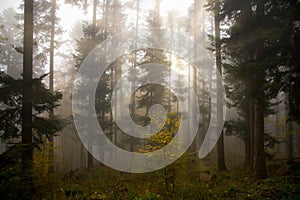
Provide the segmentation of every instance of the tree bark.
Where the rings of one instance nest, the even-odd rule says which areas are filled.
[[[244,166],[248,168],[250,168],[251,158],[250,143],[250,135],[247,135],[246,137],[245,135],[244,142],[245,147],[244,152],[245,156],[244,161]]]
[[[244,166],[247,168],[251,169],[250,165],[251,161],[251,125],[250,127],[251,121],[251,100],[246,103],[248,103],[248,107],[249,109],[246,113],[245,119],[248,123],[248,131],[245,132],[244,141],[244,156],[245,154],[244,161]]]
[[[248,132],[245,137],[244,139],[245,149],[245,153],[244,166],[250,168],[248,169],[253,170],[253,165],[254,147],[254,103],[253,99],[250,99],[249,102],[249,110],[247,114],[247,119],[249,123]]]
[[[214,16],[215,30],[216,60],[216,65],[221,77],[219,78],[222,78],[222,68],[221,53],[220,32],[220,4],[219,0],[216,0],[215,7],[214,12],[215,10]],[[217,162],[218,170],[227,170],[225,162],[224,143],[224,136],[223,129],[217,143]],[[218,121],[222,120],[223,118],[223,102],[224,100],[221,94],[217,94],[217,106],[218,112],[217,110],[218,116]],[[220,88],[222,83],[220,79],[217,82],[217,88]]]
[[[56,19],[55,21],[56,15],[56,0],[52,0],[51,5],[51,29],[50,48],[50,73],[49,84],[50,92],[53,93],[54,91],[54,47],[55,31],[55,27]],[[50,173],[50,174],[54,172],[54,136],[50,134],[49,139],[50,147],[49,152],[49,156],[50,164],[48,168],[48,173]],[[51,108],[49,114],[49,118],[52,119],[53,119],[54,113],[53,108]]]
[[[267,176],[266,163],[265,159],[264,144],[264,110],[263,103],[256,100],[255,107],[255,121],[254,140],[254,174],[256,178],[261,179],[266,178]]]
[[[22,156],[22,166],[24,178],[24,184],[28,187],[29,191],[27,191],[23,198],[30,199],[31,197],[31,190],[33,189],[31,176],[33,164],[33,155],[32,132],[32,99],[33,95],[32,80],[33,65],[32,60],[33,62],[33,0],[25,0],[24,21],[24,43],[23,66],[23,88],[22,111],[22,143],[23,147]]]
[[[88,141],[88,149],[89,149],[87,152],[88,154],[87,167],[89,171],[92,167],[93,169],[93,157],[91,153],[89,151],[92,151],[93,147],[92,142],[90,141]]]
[[[250,103],[250,111],[249,115],[250,119],[250,128],[249,132],[250,136],[250,169],[253,170],[254,166],[254,102],[251,98]]]
[[[258,90],[257,95],[255,101],[255,111],[254,124],[255,128],[254,133],[254,174],[256,178],[261,179],[266,178],[267,176],[266,164],[264,146],[264,108],[265,110],[264,104],[265,96],[264,92],[265,78],[265,73],[263,69],[256,71],[256,80],[255,80],[258,86]],[[262,0],[263,1],[258,1],[257,6],[257,17],[261,18],[260,19],[264,17],[264,1]],[[260,57],[260,50],[264,48],[263,46],[263,42],[262,40],[256,48],[256,52],[255,50],[256,57]]]
[[[288,124],[289,127],[288,128],[287,142],[288,148],[288,163],[293,163],[293,149],[294,151],[293,144],[293,125],[292,121],[289,121]]]
[[[288,119],[287,137],[287,142],[288,158],[288,163],[293,163],[293,153],[294,149],[293,144],[293,123],[292,119]],[[288,96],[288,113],[290,112],[291,108],[291,95],[289,91]]]

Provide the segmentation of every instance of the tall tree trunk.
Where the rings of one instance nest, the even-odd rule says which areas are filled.
[[[294,151],[293,144],[293,123],[294,122],[290,121],[288,123],[288,133],[287,137],[288,153],[288,163],[293,163],[293,149]]]
[[[251,154],[250,149],[250,129],[247,130],[249,131],[246,131],[244,138],[244,166],[248,168],[249,168],[250,164],[250,159],[251,155],[249,154]],[[246,111],[246,119],[245,119],[250,125],[250,117],[249,112],[250,114],[250,108],[247,113]],[[250,102],[251,101],[247,102],[248,104],[249,109],[250,107]],[[247,127],[250,128],[250,127],[251,126]]]
[[[287,143],[288,157],[288,161],[289,163],[293,163],[293,153],[294,149],[293,144],[293,121],[290,119],[288,119],[287,136]],[[288,109],[288,113],[290,112],[291,108],[291,94],[290,92],[286,95],[288,95],[288,101],[287,105]]]
[[[93,147],[92,141],[88,141],[88,149],[90,150],[87,151],[88,155],[87,167],[89,171],[93,166],[93,157],[91,152],[89,151],[92,151]]]
[[[195,41],[197,41],[198,34],[197,27],[199,15],[199,8],[200,10],[199,3],[200,5],[199,1],[195,0],[194,1],[194,11],[193,22],[194,34],[193,36]],[[201,143],[199,131],[198,129],[197,132],[192,148],[193,148],[193,151],[198,151],[200,148],[200,143]],[[198,94],[198,90],[197,81],[198,81],[197,76],[197,72],[196,68],[194,68],[193,73],[193,89],[196,93],[196,95]],[[195,42],[194,47],[194,56],[196,57],[198,53],[197,51],[196,44]],[[198,158],[198,154],[195,154],[195,158],[197,159]],[[196,119],[196,117],[194,114],[193,118]],[[196,99],[195,101],[197,101]],[[196,131],[195,129],[194,131]]]
[[[160,0],[155,0],[155,9],[154,20],[157,20],[157,23],[160,19]]]
[[[79,163],[80,169],[84,169],[86,167],[85,160],[86,162],[85,158],[85,154],[84,150],[85,152],[85,148],[83,144],[81,142],[80,145],[80,165]]]
[[[250,99],[249,112],[249,134],[250,150],[249,148],[250,152],[250,158],[249,162],[250,168],[252,171],[254,167],[254,100],[252,99]]]
[[[265,159],[264,144],[264,108],[263,103],[257,100],[256,99],[255,108],[255,121],[254,140],[254,173],[255,177],[259,179],[268,177],[267,176],[266,163]]]
[[[215,33],[216,56],[216,65],[221,77],[220,78],[222,77],[222,68],[221,53],[220,32],[220,4],[219,0],[216,0],[214,13]],[[224,136],[223,129],[217,143],[217,162],[218,170],[226,170],[225,158],[224,147]],[[223,102],[224,100],[222,95],[218,93],[217,96],[217,106],[218,112],[217,110],[218,116],[218,121],[223,119]],[[221,80],[217,80],[217,88],[220,88],[222,84]]]
[[[98,2],[97,0],[93,0],[93,7],[92,24],[92,30],[93,28],[92,35],[92,39],[96,40],[97,26],[96,17],[97,2]],[[94,157],[93,159],[92,153],[88,151],[87,152],[87,168],[90,169],[92,168],[94,164],[93,161]],[[88,149],[91,151],[92,151],[93,147],[92,149],[93,144],[92,144],[93,142],[92,141],[88,141]]]
[[[56,0],[52,0],[51,5],[51,29],[50,48],[50,73],[49,84],[50,92],[53,93],[54,89],[54,44],[55,34],[56,12]],[[49,139],[50,146],[49,153],[49,159],[51,163],[50,164],[48,168],[48,173],[53,173],[54,171],[54,136],[50,134]],[[54,113],[53,108],[51,108],[49,114],[49,118],[52,119],[53,119]]]
[[[244,153],[245,154],[244,161],[244,165],[246,168],[250,168],[251,157],[250,144],[251,146],[250,139],[250,135],[246,135],[244,139],[244,146],[245,144]]]
[[[22,166],[24,178],[24,185],[28,186],[30,190],[33,189],[31,176],[33,164],[33,156],[32,133],[32,106],[33,90],[32,86],[33,58],[33,0],[25,0],[24,21],[24,43],[23,66],[23,88],[22,111],[22,143],[23,147],[22,156]],[[31,199],[31,191],[29,191],[28,190],[28,194],[26,193],[24,198]]]
[[[246,133],[244,140],[245,149],[244,150],[245,157],[244,158],[244,166],[250,169],[251,171],[253,168],[253,139],[254,121],[253,116],[254,110],[253,105],[253,100],[250,99],[247,104],[248,104],[248,110],[246,113],[246,120],[248,123],[248,130]]]
[[[254,133],[254,174],[258,179],[265,178],[267,177],[266,162],[265,158],[264,145],[264,111],[265,109],[264,104],[265,96],[264,91],[265,79],[265,75],[263,70],[258,70],[256,76],[257,77],[255,81],[258,85],[259,86],[257,95],[255,101],[255,107],[254,128],[255,126]],[[258,1],[257,6],[257,17],[261,18],[260,19],[264,18],[264,1],[262,0],[263,1]],[[263,40],[256,48],[255,57],[259,57],[260,55],[260,50],[263,49]]]

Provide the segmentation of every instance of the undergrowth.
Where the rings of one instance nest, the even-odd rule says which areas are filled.
[[[293,171],[286,174],[273,174],[268,178],[264,180],[255,180],[249,171],[244,168],[237,168],[229,171],[218,173],[212,168],[202,166],[191,162],[184,164],[178,161],[170,166],[173,170],[174,174],[174,187],[167,187],[167,183],[164,169],[155,172],[140,174],[132,174],[120,172],[114,170],[106,167],[99,169],[95,169],[89,172],[82,172],[74,170],[58,175],[60,177],[54,186],[52,191],[45,195],[44,199],[70,199],[87,200],[91,199],[102,200],[158,200],[170,199],[179,200],[224,199],[300,199],[300,181],[299,164]],[[207,177],[203,178],[201,173]],[[190,170],[192,169],[202,169],[200,170]]]

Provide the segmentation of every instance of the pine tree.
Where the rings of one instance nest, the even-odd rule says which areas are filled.
[[[235,70],[239,69],[239,73],[235,75],[240,76],[238,80],[241,80],[245,83],[249,83],[250,79],[255,80],[255,84],[247,85],[244,90],[245,94],[250,93],[250,98],[253,99],[254,105],[254,128],[254,142],[253,140],[254,148],[254,173],[258,178],[262,178],[266,177],[266,168],[264,146],[264,126],[265,104],[266,97],[264,89],[265,81],[265,73],[263,68],[258,61],[262,59],[263,48],[262,46],[264,38],[259,36],[248,43],[237,43],[237,41],[241,41],[242,37],[247,38],[261,28],[257,24],[258,20],[262,20],[264,17],[260,11],[262,5],[257,5],[257,14],[253,16],[251,5],[251,3],[245,1],[238,9],[242,10],[241,14],[238,18],[236,23],[231,28],[231,33],[230,37],[227,41],[227,52],[233,53],[235,54],[230,54],[236,63],[234,71]],[[232,5],[225,1],[225,6]],[[240,32],[245,33],[244,35],[238,33]],[[243,76],[247,79],[242,79]],[[247,30],[247,33],[243,32]]]
[[[0,16],[0,24],[1,24],[0,28],[1,32],[0,31],[1,43],[0,50],[1,54],[0,55],[0,60],[1,66],[6,68],[3,68],[3,71],[6,71],[8,75],[9,75],[16,79],[21,78],[22,70],[21,66],[22,66],[22,30],[21,28],[17,26],[18,22],[17,17],[16,19],[17,12],[12,8],[10,8],[3,11]]]
[[[83,5],[84,3],[87,7],[92,6],[93,12],[92,20],[84,22],[82,26],[84,35],[81,39],[76,41],[77,45],[76,52],[74,55],[76,66],[78,69],[83,61],[96,46],[108,38],[106,37],[119,33],[119,31],[123,29],[124,24],[122,20],[124,16],[122,12],[123,6],[119,0],[109,1],[103,1],[101,5],[99,0],[95,0],[91,1],[73,1],[73,3]],[[123,58],[120,58],[113,62],[103,74],[99,81],[96,93],[95,106],[98,119],[102,129],[107,133],[107,137],[115,141],[117,137],[116,132],[117,126],[114,125],[113,115],[111,107],[111,96],[113,87],[120,76],[120,72]],[[88,152],[87,164],[87,168],[92,168],[94,160],[92,154]],[[93,144],[93,140],[89,142],[89,149],[92,149],[92,146],[100,144]],[[103,50],[106,51],[107,46],[103,46]],[[72,3],[70,0],[68,3]],[[101,7],[101,10],[98,8]]]
[[[223,69],[222,71],[223,66],[222,61],[222,50],[223,52],[221,41],[221,27],[220,29],[221,23],[221,8],[222,2],[219,0],[213,0],[208,2],[207,6],[206,4],[207,9],[213,11],[214,23],[214,34],[212,37],[212,43],[215,54],[216,67],[218,72],[216,73],[219,73],[221,78],[222,78],[223,74]],[[218,170],[227,170],[225,162],[224,141],[224,135],[223,128],[220,135],[220,136],[217,142],[217,160]],[[218,117],[217,115],[218,120],[222,120],[223,118],[223,98],[221,94],[217,94],[217,109]],[[217,82],[217,88],[218,88],[222,87],[222,83],[220,79]]]
[[[22,156],[22,165],[24,176],[24,180],[25,184],[28,184],[29,190],[26,190],[27,193],[26,198],[31,199],[33,185],[31,177],[32,170],[33,164],[33,147],[32,143],[33,137],[32,129],[33,125],[32,118],[32,110],[33,106],[32,103],[33,87],[32,83],[33,61],[33,1],[27,0],[25,1],[24,18],[24,42],[23,49],[24,47],[23,62],[23,78],[22,101],[22,109],[21,113],[22,123],[22,143],[23,147]]]
[[[55,37],[56,17],[56,0],[52,0],[51,3],[51,25],[50,42],[50,46],[49,69],[49,84],[50,92],[53,93],[54,91],[54,49]],[[54,171],[54,162],[53,164],[54,156],[54,139],[52,134],[49,139],[50,145],[49,159],[53,161],[52,162],[51,166],[49,166],[49,173],[53,173]],[[53,119],[54,111],[52,108],[49,113],[49,119]]]
[[[295,27],[294,23],[299,16],[296,12],[299,8],[299,2],[273,1],[258,1],[260,2],[244,1],[240,3],[233,0],[224,1],[223,13],[231,24],[229,31],[229,38],[225,40],[226,55],[230,61],[226,66],[226,70],[228,75],[233,77],[235,82],[239,81],[240,85],[239,88],[243,97],[240,102],[248,102],[244,99],[249,99],[248,104],[249,108],[247,113],[250,127],[250,139],[254,138],[249,144],[253,144],[254,160],[254,172],[257,178],[262,178],[266,177],[265,157],[264,146],[264,117],[269,113],[269,100],[276,97],[279,91],[289,91],[290,84],[297,85],[297,81],[293,78],[299,77],[299,73],[295,68],[297,61],[294,56],[297,54],[294,44],[298,41],[296,36],[299,34],[299,29]],[[299,115],[294,113],[290,116],[299,117]],[[297,103],[298,95],[291,95],[295,97]],[[251,137],[252,130],[255,137]],[[291,37],[291,41],[286,39]],[[297,106],[294,106],[295,110],[297,110]],[[233,84],[237,86],[238,82]]]
[[[0,91],[1,95],[0,100],[2,104],[7,106],[1,110],[0,123],[1,140],[12,139],[18,144],[10,144],[7,150],[1,156],[1,170],[8,173],[1,173],[1,180],[4,180],[4,187],[1,187],[1,197],[9,199],[16,197],[24,199],[31,199],[34,186],[32,182],[33,174],[33,148],[39,148],[39,145],[43,143],[44,138],[48,138],[63,128],[63,121],[56,116],[51,119],[44,117],[46,113],[60,105],[58,103],[62,95],[58,92],[51,93],[43,82],[46,75],[41,76],[38,78],[33,78],[34,50],[36,47],[34,44],[34,5],[32,1],[25,1],[24,20],[24,45],[21,47],[16,47],[12,48],[18,53],[10,57],[11,60],[18,60],[23,55],[23,79],[16,79],[6,72],[0,71]],[[14,194],[6,191],[6,186],[9,188],[12,183],[13,178],[17,176],[24,177],[23,185],[15,190],[7,190],[14,191]],[[8,43],[16,44],[12,41],[4,41]],[[23,170],[19,171],[20,163]],[[21,66],[14,66],[17,68],[21,68]],[[4,63],[8,67],[9,63]],[[22,146],[19,145],[20,139]],[[15,171],[14,174],[10,172]],[[18,27],[16,26],[17,32]]]

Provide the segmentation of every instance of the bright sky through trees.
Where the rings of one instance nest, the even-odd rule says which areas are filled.
[[[61,6],[58,12],[58,16],[61,20],[60,25],[66,30],[71,30],[75,22],[84,19],[91,19],[92,11],[87,11],[86,14],[85,14],[75,6],[68,5],[66,4],[62,4],[60,0]],[[162,0],[161,3],[161,14],[163,15],[167,15],[167,13],[173,10],[177,10],[178,12],[182,12],[187,10],[188,6],[190,6],[192,2],[191,0]],[[9,1],[5,0],[1,0],[0,3],[0,11],[2,11],[10,7],[17,9],[20,4],[23,1],[19,0],[11,0]]]

